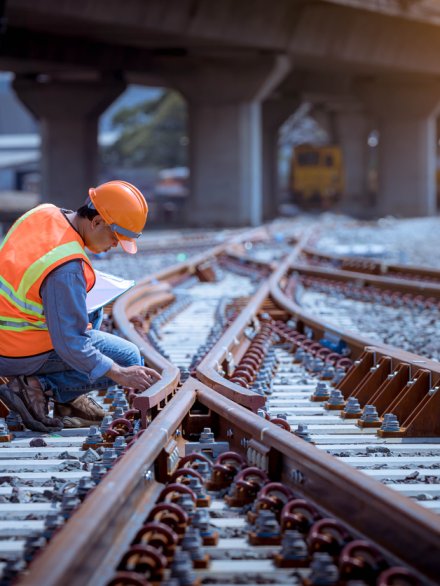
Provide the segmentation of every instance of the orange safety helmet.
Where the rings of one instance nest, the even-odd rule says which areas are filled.
[[[130,254],[135,254],[137,251],[136,239],[140,236],[146,222],[148,211],[148,205],[142,193],[134,186],[126,181],[114,180],[89,189],[89,195],[91,202],[88,206],[95,209],[116,235],[123,249]]]

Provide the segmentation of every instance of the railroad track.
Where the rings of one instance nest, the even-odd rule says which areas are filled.
[[[110,430],[63,431],[56,437],[20,432],[0,450],[9,456],[9,486],[5,486],[3,520],[11,529],[4,544],[4,584],[19,572],[19,584],[72,584],[295,584],[312,585],[360,584],[435,584],[439,575],[439,427],[433,416],[439,400],[434,388],[440,377],[438,363],[353,334],[316,318],[293,300],[304,239],[286,259],[289,236],[274,238],[258,230],[148,278],[115,303],[112,316],[118,332],[138,344],[148,364],[160,370],[163,379],[142,394],[120,392],[115,397],[95,396],[98,401],[119,410]],[[37,467],[44,460],[53,485],[25,487],[25,467]],[[70,521],[54,523],[65,502]],[[24,541],[20,523],[27,523],[33,538]],[[394,401],[400,422],[386,415]],[[30,438],[46,442],[46,446],[29,447]],[[71,482],[66,475],[69,465],[77,476]],[[400,279],[395,288],[416,286]],[[20,493],[33,502],[17,503]],[[94,468],[98,486],[89,482]],[[47,545],[41,537],[51,537]]]
[[[286,292],[307,312],[319,317],[325,322],[369,339],[371,343],[385,343],[438,361],[440,357],[440,350],[437,342],[440,331],[438,325],[440,314],[440,284],[422,280],[422,274],[417,281],[369,275],[352,271],[312,267],[296,263],[292,267]]]
[[[416,266],[407,264],[396,264],[371,258],[326,254],[311,247],[304,247],[301,252],[300,259],[306,264],[312,267],[326,267],[333,270],[350,272],[383,277],[385,283],[389,277],[390,280],[402,280],[406,281],[411,280],[437,284],[440,282],[439,271],[433,268]]]

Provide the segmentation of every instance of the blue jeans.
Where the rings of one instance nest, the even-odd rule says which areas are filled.
[[[81,395],[96,389],[105,389],[116,384],[107,377],[102,377],[91,382],[88,375],[74,370],[58,356],[56,352],[52,351],[45,362],[35,374],[39,379],[44,390],[51,390],[56,401],[63,403],[71,401]],[[119,365],[124,367],[143,364],[139,350],[134,344],[115,335],[93,329],[90,333],[93,346],[103,354],[111,359]]]

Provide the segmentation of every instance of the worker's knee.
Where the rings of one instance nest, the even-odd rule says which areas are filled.
[[[108,356],[121,366],[127,366],[140,365],[142,364],[142,360],[140,352],[136,345],[126,340],[117,337],[118,342],[115,345],[111,352],[106,354]]]
[[[116,361],[122,366],[126,366],[139,365],[144,364],[139,350],[137,346],[130,342],[124,340],[126,345],[124,349],[123,355],[120,362]]]
[[[90,335],[92,340],[93,346],[105,355],[121,366],[142,365],[142,360],[140,352],[136,345],[124,339],[109,333],[94,330],[90,330]]]

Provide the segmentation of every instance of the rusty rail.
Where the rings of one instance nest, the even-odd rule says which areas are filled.
[[[416,294],[423,293],[430,296],[440,296],[440,286],[429,285],[398,280],[384,282],[380,277],[371,278],[355,273],[351,274],[334,271],[327,269],[310,268],[295,263],[297,255],[292,256],[283,262],[284,271],[280,277],[274,273],[270,279],[270,293],[275,302],[298,319],[300,328],[307,326],[311,328],[318,337],[326,332],[331,332],[341,337],[353,349],[355,358],[359,356],[367,346],[376,348],[378,352],[382,351],[399,359],[407,361],[411,361],[415,364],[421,364],[420,356],[380,343],[363,336],[356,336],[332,323],[316,319],[311,313],[305,310],[292,299],[285,294],[283,288],[292,272],[297,271],[305,274],[335,279],[340,278],[345,281],[351,281],[356,280],[357,283],[367,282],[375,286],[380,286],[385,289],[389,289],[393,285],[396,290],[402,290],[401,286],[406,291]],[[423,363],[428,368],[435,369],[438,362],[423,359]]]
[[[169,287],[165,282],[158,285],[145,284],[137,286],[116,301],[113,310],[113,316],[118,328],[123,336],[131,341],[138,347],[141,353],[147,360],[148,364],[160,372],[162,378],[145,391],[134,398],[133,408],[140,410],[143,428],[145,427],[147,419],[154,415],[153,410],[157,410],[160,405],[165,403],[174,393],[180,378],[179,368],[169,362],[158,353],[148,341],[137,332],[130,320],[142,310],[151,309],[174,298]]]
[[[282,455],[278,463],[282,481],[291,485],[295,492],[303,494],[312,500],[320,507],[341,518],[357,532],[365,535],[433,580],[438,579],[438,553],[440,545],[440,535],[438,517],[415,504],[383,485],[299,439],[288,432],[250,412],[241,409],[231,401],[199,383],[191,381],[192,386],[197,390],[197,399],[216,413],[228,417],[220,421],[218,429],[220,436],[229,435],[232,449],[242,452],[241,439],[251,437]],[[294,478],[302,478],[302,484],[297,484],[292,479],[292,471],[296,471]]]
[[[284,260],[268,280],[265,280],[247,304],[211,350],[205,357],[197,368],[197,378],[224,396],[255,412],[265,404],[265,398],[230,381],[217,372],[219,367],[230,355],[235,363],[242,357],[246,348],[249,344],[244,335],[245,330],[260,310],[270,294],[270,283],[272,279],[278,281],[284,273],[290,261]]]
[[[346,282],[355,282],[360,286],[373,286],[377,288],[399,291],[416,295],[421,294],[433,297],[440,298],[440,283],[436,284],[425,281],[415,281],[394,277],[393,278],[376,275],[371,275],[360,272],[355,272],[347,270],[339,270],[334,268],[320,267],[311,267],[307,265],[296,262],[291,264],[290,268],[292,273],[297,272],[304,275],[337,281]]]
[[[133,446],[116,464],[100,483],[87,497],[79,509],[75,512],[61,531],[54,536],[48,545],[33,561],[28,574],[20,580],[20,586],[63,586],[67,583],[71,586],[83,586],[87,584],[105,584],[105,570],[115,562],[119,550],[131,541],[133,530],[131,524],[134,515],[146,515],[161,485],[152,480],[147,473],[151,471],[154,478],[154,463],[167,441],[171,438],[196,399],[195,392],[188,388],[183,392],[179,392],[169,406],[159,414]]]
[[[219,441],[228,441],[231,449],[246,455],[245,440],[253,440],[256,449],[264,449],[268,455],[268,466],[273,480],[280,480],[291,486],[295,493],[313,501],[318,508],[339,518],[352,528],[353,534],[366,536],[434,582],[438,577],[438,553],[440,546],[440,534],[437,516],[423,509],[364,475],[231,401],[195,379],[189,378],[171,403],[159,414],[132,448],[114,467],[74,514],[67,525],[53,538],[48,546],[33,562],[28,573],[20,582],[21,586],[63,586],[67,582],[73,586],[87,584],[105,584],[119,554],[130,542],[136,531],[136,518],[142,520],[150,509],[160,487],[148,474],[165,446],[183,422],[183,428],[190,424],[191,416],[189,412],[195,401],[209,409],[200,423],[203,427],[208,420]]]
[[[394,413],[400,421],[400,430],[395,432],[383,432],[378,429],[378,436],[385,437],[421,436],[427,437],[440,434],[440,423],[434,414],[438,413],[440,408],[440,393],[435,392],[440,382],[440,366],[438,362],[391,346],[373,341],[361,336],[356,336],[332,324],[327,324],[314,318],[312,314],[304,310],[283,292],[281,285],[292,265],[290,258],[284,264],[286,271],[280,280],[275,274],[271,277],[270,292],[274,301],[297,319],[297,330],[302,331],[308,327],[313,333],[313,339],[319,339],[327,332],[335,334],[349,346],[352,352],[350,357],[355,360],[355,364],[338,386],[345,398],[354,397],[359,398],[361,406],[370,404],[376,407],[380,416],[390,412]],[[402,369],[402,365],[408,365],[407,372],[398,379],[387,382],[387,376]],[[408,288],[422,287],[421,283],[406,283]],[[440,287],[428,286],[429,294],[436,289],[440,293]],[[380,421],[372,427],[381,427],[382,419]],[[369,371],[374,367],[374,372]]]
[[[370,274],[385,277],[405,279],[405,275],[412,279],[440,281],[440,270],[412,265],[403,265],[376,261],[365,257],[350,257],[328,254],[306,246],[302,250],[303,255],[312,259],[320,260],[334,264],[339,270]]]
[[[270,287],[272,282],[278,282],[291,264],[292,260],[297,258],[309,236],[308,230],[299,241],[295,243],[292,253],[279,264],[278,268],[273,267],[273,272],[270,278],[264,281],[241,312],[198,366],[196,374],[198,379],[229,399],[255,412],[265,404],[265,398],[234,383],[223,377],[218,371],[229,355],[236,364],[242,356],[250,342],[245,340],[244,332],[259,311],[270,294]]]
[[[199,365],[196,374],[197,378],[224,396],[255,412],[265,404],[265,398],[226,379],[218,372],[219,367],[224,363],[228,355],[232,357],[235,363],[242,357],[249,342],[245,340],[244,332],[252,320],[260,310],[264,302],[270,296],[270,285],[272,281],[278,282],[294,258],[300,254],[303,245],[310,235],[308,230],[293,247],[293,252],[276,267],[272,264],[273,271],[271,277],[263,282],[244,308]]]
[[[201,416],[195,416],[196,425],[210,423],[219,440],[229,441],[231,448],[242,453],[246,452],[244,440],[253,440],[265,450],[279,479],[291,486],[296,493],[311,499],[318,507],[344,520],[356,534],[365,535],[433,581],[438,578],[438,553],[440,546],[438,518],[390,489],[252,413],[265,399],[221,378],[216,369],[228,352],[242,352],[245,347],[244,330],[269,296],[282,308],[296,317],[300,327],[310,327],[317,337],[328,331],[337,332],[353,349],[353,355],[359,359],[340,386],[349,394],[350,386],[359,387],[363,372],[383,358],[389,359],[389,368],[395,368],[404,362],[420,369],[420,357],[384,345],[374,344],[316,320],[286,296],[280,285],[299,253],[299,246],[290,257],[282,262],[270,279],[261,285],[248,304],[199,366],[197,372],[198,380],[190,377],[176,394],[179,371],[159,354],[134,328],[129,319],[142,309],[160,306],[174,297],[165,280],[191,273],[195,267],[213,256],[213,252],[195,257],[183,265],[172,267],[144,280],[115,304],[116,322],[122,334],[137,344],[149,363],[162,373],[162,379],[135,399],[134,407],[141,410],[144,422],[152,415],[156,415],[144,433],[77,510],[66,525],[51,541],[47,548],[33,561],[29,573],[19,583],[25,586],[39,584],[47,586],[94,584],[98,586],[106,582],[120,551],[130,542],[136,529],[131,522],[135,516],[145,517],[160,487],[148,474],[167,443],[182,424],[184,429],[194,425],[189,412],[196,401],[209,409]],[[436,362],[426,360],[422,371],[431,372],[430,384],[440,380],[440,368]],[[427,383],[428,377],[422,373],[420,386]],[[224,253],[225,248],[217,246],[215,254]],[[167,400],[175,394],[173,400],[167,404]]]
[[[147,420],[152,418],[160,407],[164,406],[173,395],[180,381],[180,372],[178,368],[162,357],[144,337],[137,332],[130,320],[139,313],[154,309],[174,299],[171,289],[171,284],[186,276],[190,276],[196,273],[197,267],[221,254],[231,254],[235,259],[238,255],[233,252],[234,247],[247,240],[263,240],[269,236],[265,228],[255,228],[238,235],[224,243],[191,258],[184,262],[166,268],[142,280],[134,287],[118,299],[113,306],[113,318],[121,334],[137,346],[149,365],[159,371],[162,378],[134,399],[133,407],[141,412],[141,424],[145,427]],[[254,262],[257,267],[264,263]]]

